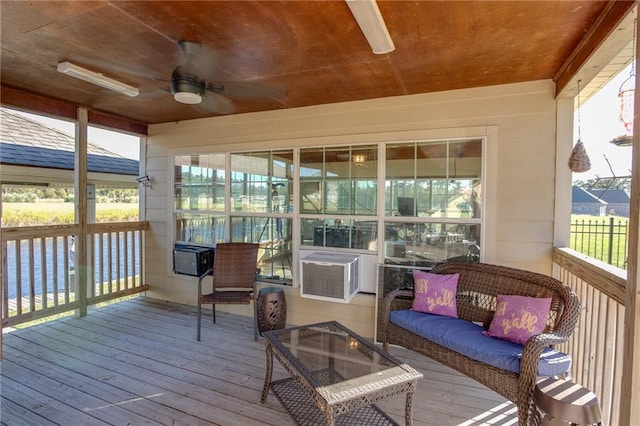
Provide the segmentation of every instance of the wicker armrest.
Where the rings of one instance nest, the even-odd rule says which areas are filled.
[[[533,340],[543,347],[554,346],[559,344],[564,343],[568,340],[568,336],[563,336],[557,333],[543,333],[532,336],[529,340]]]
[[[574,330],[580,314],[580,304],[576,294],[567,285],[562,285],[562,289],[564,305],[562,312],[552,332],[543,333],[532,336],[527,342],[524,347],[521,361],[521,373],[533,378],[534,383],[539,359],[545,347],[558,345],[567,341]]]
[[[580,302],[576,293],[568,286],[563,284],[564,300],[564,305],[561,317],[559,319],[554,329],[554,335],[569,337],[574,331],[580,315]]]
[[[389,314],[391,310],[392,304],[395,299],[400,297],[404,298],[413,299],[415,293],[411,290],[393,290],[385,296],[384,300],[383,313],[383,317],[388,320]]]
[[[398,298],[413,299],[414,293],[412,290],[405,290],[397,289],[399,290],[394,290],[387,294],[384,299],[382,311],[383,319],[381,326],[382,330],[381,331],[382,337],[383,349],[388,352],[387,325],[389,321],[389,314],[392,309],[392,305],[394,300]]]
[[[538,366],[541,354],[546,347],[560,344],[568,340],[568,336],[564,336],[557,333],[542,333],[533,336],[528,340],[523,349],[520,365],[520,379],[518,382],[518,394],[520,399],[524,401],[530,401],[532,397],[535,385],[538,375]]]
[[[563,343],[567,341],[568,337],[563,336],[556,333],[542,333],[533,336],[527,341],[523,349],[521,360],[521,374],[525,374],[527,369],[531,370],[528,374],[537,375],[539,359],[542,353],[545,348],[551,346]]]

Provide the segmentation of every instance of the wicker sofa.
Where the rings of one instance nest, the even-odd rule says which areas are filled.
[[[389,316],[392,310],[409,309],[412,303],[413,290],[394,290],[385,296],[382,308],[381,334],[384,349],[388,350],[390,344],[399,345],[427,356],[472,378],[517,404],[519,425],[528,425],[533,393],[538,376],[538,362],[544,349],[567,341],[574,329],[579,316],[580,306],[576,295],[570,288],[554,278],[537,273],[501,266],[482,263],[457,262],[438,265],[430,272],[441,274],[460,273],[456,297],[458,318],[478,324],[487,329],[495,313],[496,296],[500,294],[553,298],[546,331],[530,338],[523,347],[518,373],[496,367],[435,343],[390,321]]]

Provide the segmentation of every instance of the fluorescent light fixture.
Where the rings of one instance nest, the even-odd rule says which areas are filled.
[[[374,54],[384,54],[393,51],[395,47],[376,2],[375,0],[345,0],[372,49]]]
[[[139,89],[108,77],[101,74],[84,68],[69,62],[62,62],[58,64],[57,69],[60,72],[68,75],[97,85],[122,94],[132,97],[139,96]]]

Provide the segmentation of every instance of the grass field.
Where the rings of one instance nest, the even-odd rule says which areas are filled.
[[[603,216],[605,217],[582,215],[572,215],[571,224],[570,247],[579,252],[604,262],[626,270],[627,264],[628,226],[628,218],[616,216]]]
[[[61,224],[70,224],[74,222],[74,204],[62,202],[42,202],[38,203],[3,203],[2,208],[2,223],[4,227],[21,226],[31,226]],[[138,220],[138,203],[100,203],[96,205],[96,222],[109,222],[134,221]]]

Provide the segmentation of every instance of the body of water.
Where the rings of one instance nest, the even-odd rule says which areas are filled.
[[[35,294],[42,294],[45,285],[48,294],[52,294],[56,285],[59,292],[64,292],[64,275],[73,273],[74,265],[73,242],[70,236],[68,245],[69,255],[68,265],[64,264],[65,253],[64,242],[64,236],[55,238],[46,238],[45,245],[46,258],[43,263],[41,245],[39,240],[34,240],[33,251]],[[108,238],[103,238],[102,249],[103,272],[101,277],[99,270],[99,242],[96,236],[95,241],[94,278],[96,284],[111,280],[115,283],[119,279],[124,279],[125,262],[124,253],[125,243],[127,247],[127,252],[130,258],[132,251],[132,239],[137,237],[137,232],[133,236],[129,233],[119,233],[118,239],[113,234],[111,244],[111,257],[112,261],[111,276],[109,276],[109,253]],[[16,262],[17,248],[15,243],[7,243],[7,265],[8,299],[16,298],[20,286],[22,296],[29,295],[30,271],[30,264],[29,245],[28,241],[22,240],[20,246],[20,283],[17,282],[17,270],[18,266]],[[134,269],[136,275],[140,275],[140,262],[137,244],[134,261],[129,260],[127,265],[128,275],[132,276]],[[57,251],[57,259],[53,258],[53,247],[55,243]],[[116,246],[120,246],[120,257],[116,256]],[[46,283],[43,282],[43,267],[46,273]],[[72,287],[72,274],[69,281]],[[118,276],[118,261],[119,265],[120,276]]]

